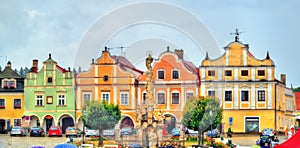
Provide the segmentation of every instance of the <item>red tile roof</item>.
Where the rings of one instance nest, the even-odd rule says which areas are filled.
[[[300,92],[294,92],[296,101],[296,109],[299,110],[300,110]]]
[[[56,67],[59,71],[63,73],[67,72],[69,71],[63,68],[58,65],[56,65]]]

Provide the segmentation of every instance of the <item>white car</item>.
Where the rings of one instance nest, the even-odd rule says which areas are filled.
[[[26,129],[20,126],[14,126],[11,130],[10,135],[13,136],[19,135],[22,136],[26,136]]]
[[[113,130],[103,130],[103,136],[106,137],[114,137],[115,135],[115,130],[111,129]]]
[[[85,131],[85,135],[86,137],[93,136],[99,136],[99,131],[98,130],[86,128]]]

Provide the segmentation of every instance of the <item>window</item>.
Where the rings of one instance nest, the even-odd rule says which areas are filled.
[[[14,108],[21,108],[21,99],[14,99]]]
[[[3,80],[3,88],[8,88],[9,86],[9,80]]]
[[[0,99],[0,109],[3,108],[5,108],[5,99]]]
[[[84,104],[88,104],[86,103],[90,102],[91,96],[91,94],[89,93],[84,93],[83,96]]]
[[[59,106],[63,106],[66,105],[65,102],[65,95],[58,95],[58,104]]]
[[[110,100],[110,94],[108,93],[102,93],[102,100],[108,102],[109,104]]]
[[[232,76],[232,71],[230,70],[225,70],[225,76]]]
[[[249,101],[249,91],[241,91],[241,101]]]
[[[213,90],[209,90],[208,92],[208,96],[214,97],[215,95],[215,91]]]
[[[192,92],[187,92],[186,95],[186,99],[189,99],[194,96],[194,93]]]
[[[158,71],[158,79],[164,79],[164,71],[160,70],[162,71]]]
[[[147,100],[146,93],[143,93],[143,99],[142,97],[143,101],[142,99],[142,104],[146,104],[146,98]]]
[[[121,93],[121,97],[119,98],[121,98],[120,103],[121,101],[121,105],[128,105],[128,93]]]
[[[14,80],[10,80],[9,83],[9,87],[11,88],[15,88],[15,81]]]
[[[215,76],[215,71],[213,70],[208,70],[208,76]]]
[[[258,76],[265,76],[265,70],[258,70]]]
[[[43,106],[43,95],[36,95],[36,106]]]
[[[52,83],[52,77],[48,77],[48,83]]]
[[[108,81],[108,75],[104,75],[103,77],[103,81]]]
[[[9,88],[16,88],[16,80],[12,79],[8,80],[10,79],[6,79],[2,80],[2,88],[8,89]]]
[[[179,104],[179,93],[172,93],[172,104]]]
[[[158,104],[165,104],[165,93],[161,92],[162,93],[158,93],[158,98],[157,101],[158,99]]]
[[[21,126],[21,119],[14,119],[14,126]]]
[[[225,101],[232,101],[232,91],[225,91]]]
[[[258,101],[265,101],[265,91],[263,90],[259,90],[258,93]]]
[[[241,76],[248,76],[248,70],[241,70]]]
[[[172,73],[172,79],[179,79],[179,71],[177,70],[173,70]]]

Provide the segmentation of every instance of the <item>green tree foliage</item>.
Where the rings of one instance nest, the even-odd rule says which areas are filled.
[[[300,92],[300,87],[296,87],[298,88],[294,88],[293,91],[294,92]]]
[[[85,112],[82,116],[85,126],[94,129],[98,129],[100,134],[99,139],[99,145],[102,145],[103,143],[103,130],[109,129],[113,129],[115,126],[115,124],[117,124],[121,118],[121,112],[118,105],[110,104],[103,102],[91,101],[85,106],[83,106],[83,110],[85,110]]]
[[[186,103],[184,107],[182,123],[183,123],[183,125],[190,129],[192,129],[196,131],[198,131],[198,144],[200,144],[200,138],[201,140],[203,136],[203,132],[210,130],[211,126],[210,126],[212,122],[212,127],[213,129],[217,128],[220,124],[222,120],[222,113],[223,111],[221,106],[219,100],[213,97],[194,96],[196,97],[194,97],[190,98]],[[212,113],[211,117],[210,115],[210,110]]]

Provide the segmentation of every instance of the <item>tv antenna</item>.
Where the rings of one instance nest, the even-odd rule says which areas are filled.
[[[130,47],[126,47],[120,46],[122,47],[111,47],[107,48],[107,50],[111,50],[120,49],[121,51],[121,56],[125,56],[125,52],[123,52],[123,49],[127,48],[131,48]]]

